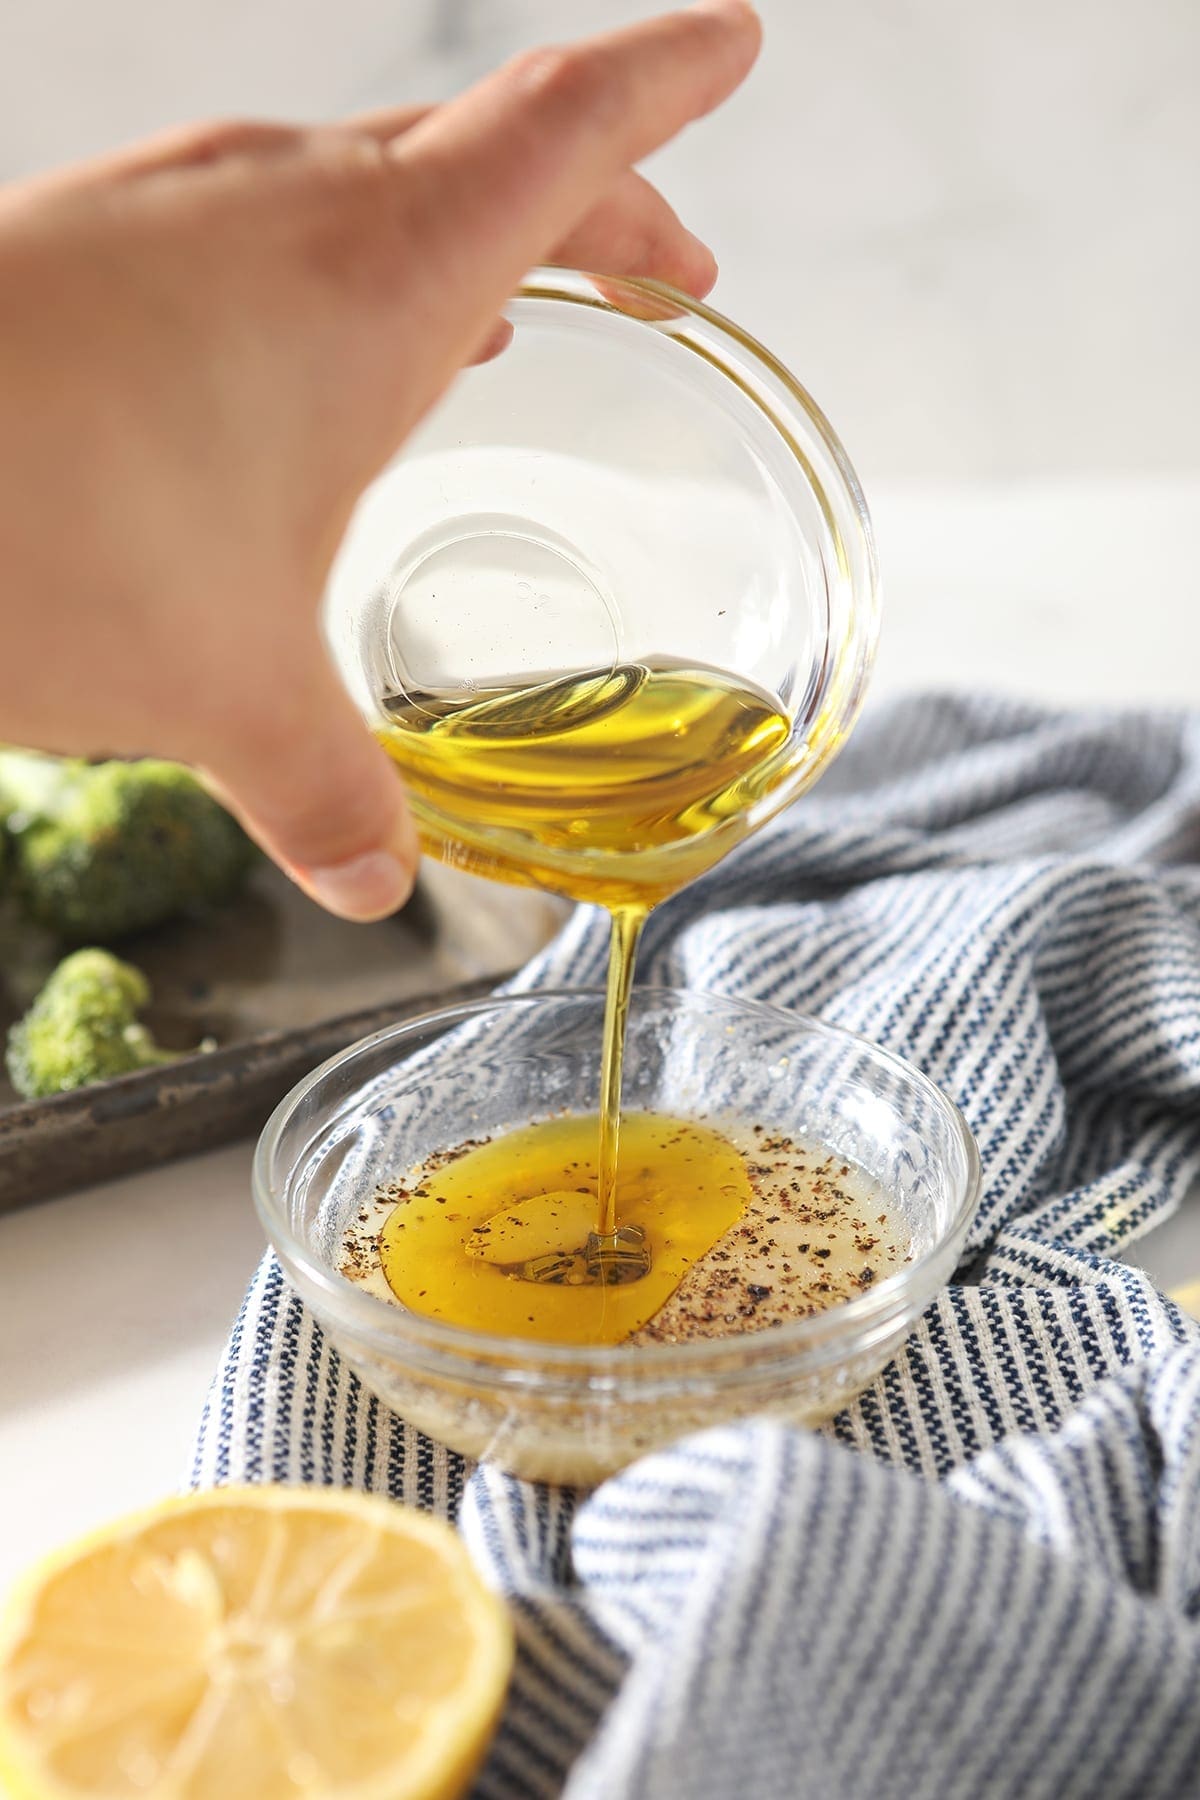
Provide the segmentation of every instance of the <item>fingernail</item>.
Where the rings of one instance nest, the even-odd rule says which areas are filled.
[[[408,900],[415,882],[412,867],[385,851],[373,851],[328,867],[300,871],[303,885],[322,906],[341,917],[358,922],[368,922],[389,916]]]
[[[483,340],[473,359],[476,364],[481,364],[492,360],[501,354],[512,341],[515,334],[513,326],[506,319],[501,319],[492,327]]]
[[[714,286],[719,274],[717,260],[711,248],[694,234],[689,233],[690,246],[695,259],[697,274],[691,285],[691,290],[698,298],[706,295]]]

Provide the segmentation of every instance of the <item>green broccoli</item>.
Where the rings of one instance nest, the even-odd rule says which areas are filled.
[[[11,851],[10,883],[27,915],[68,942],[110,942],[190,910],[226,901],[238,889],[254,857],[252,846],[234,820],[182,765],[151,759],[89,763],[0,748],[0,809],[6,817]]]
[[[150,985],[140,971],[103,949],[87,948],[71,954],[58,965],[28,1011],[8,1032],[7,1068],[14,1086],[26,1099],[42,1098],[176,1059],[158,1045],[136,1015],[150,1002]]]

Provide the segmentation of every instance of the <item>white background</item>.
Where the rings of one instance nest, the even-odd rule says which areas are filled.
[[[715,300],[789,362],[835,421],[863,478],[878,524],[887,614],[877,690],[920,685],[999,686],[1052,699],[1193,700],[1200,685],[1200,403],[1198,197],[1200,174],[1200,8],[1191,0],[1013,0],[1001,7],[970,0],[762,0],[769,47],[745,94],[657,160],[657,173],[690,223],[714,244],[724,269]],[[207,1379],[261,1243],[247,1195],[248,1146],[0,1219],[0,1579],[64,1534],[178,1484]],[[4,0],[0,23],[0,180],[191,117],[233,113],[318,118],[395,99],[444,95],[513,48],[650,11],[624,0]],[[1200,1271],[1200,1230],[1171,1225],[1146,1258],[1168,1283]]]

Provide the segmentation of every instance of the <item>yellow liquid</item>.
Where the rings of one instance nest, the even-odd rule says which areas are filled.
[[[389,722],[379,729],[380,740],[405,777],[425,846],[432,854],[486,876],[547,888],[610,908],[648,908],[711,866],[737,840],[745,813],[795,765],[789,752],[790,722],[773,700],[718,671],[638,663],[491,694],[471,704],[403,696],[384,702]]]
[[[467,705],[427,696],[397,696],[384,704],[390,721],[378,734],[408,783],[425,847],[437,856],[491,877],[545,886],[606,907],[612,916],[598,1132],[597,1231],[607,1238],[627,1219],[615,1209],[622,1065],[626,1018],[638,940],[649,908],[719,860],[740,834],[745,813],[791,769],[790,722],[773,700],[718,671],[663,664],[629,664],[490,694]]]
[[[624,1120],[618,1206],[621,1225],[641,1227],[652,1252],[650,1272],[624,1285],[572,1283],[571,1252],[580,1252],[598,1178],[598,1116],[571,1115],[519,1129],[475,1148],[423,1177],[410,1194],[400,1196],[379,1237],[379,1257],[388,1286],[406,1308],[453,1324],[503,1335],[561,1344],[614,1344],[622,1341],[659,1311],[691,1267],[741,1216],[753,1198],[744,1157],[726,1139],[707,1127],[658,1115],[633,1112]],[[482,1226],[492,1237],[504,1226],[506,1206],[580,1190],[585,1204],[579,1219],[552,1202],[540,1219],[536,1245],[512,1238],[513,1263],[499,1243],[490,1262],[468,1248]],[[524,1279],[521,1267],[528,1249],[563,1251],[567,1266],[562,1280]]]

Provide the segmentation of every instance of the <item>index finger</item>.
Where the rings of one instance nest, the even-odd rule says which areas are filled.
[[[422,263],[436,292],[425,343],[427,353],[463,351],[524,275],[589,210],[616,175],[718,105],[745,78],[761,42],[757,16],[747,0],[702,0],[699,5],[571,46],[527,53],[412,127],[388,151],[410,185],[430,199],[421,219]]]

